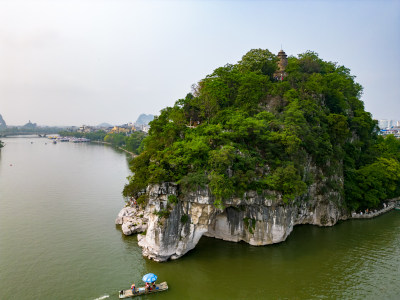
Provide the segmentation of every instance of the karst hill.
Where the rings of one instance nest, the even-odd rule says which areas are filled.
[[[378,207],[383,200],[400,195],[400,142],[392,137],[384,139],[377,135],[377,124],[365,110],[361,100],[362,88],[347,68],[336,63],[324,61],[311,51],[289,58],[282,49],[277,56],[267,50],[253,49],[244,55],[238,63],[220,67],[200,81],[186,97],[177,101],[173,107],[167,107],[153,120],[141,154],[132,161],[131,167],[133,175],[124,189],[124,195],[135,198],[142,207],[148,234],[141,236],[139,243],[147,256],[159,260],[179,257],[195,246],[201,236],[206,235],[233,241],[242,240],[254,245],[263,245],[284,240],[296,224],[332,225],[355,210]]]

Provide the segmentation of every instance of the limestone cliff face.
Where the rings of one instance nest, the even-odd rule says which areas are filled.
[[[223,210],[216,208],[213,204],[214,198],[206,187],[181,196],[177,204],[168,204],[168,195],[178,196],[178,186],[172,183],[165,183],[148,187],[149,202],[144,210],[131,211],[132,216],[126,216],[126,207],[120,214],[117,223],[121,224],[125,234],[143,231],[147,234],[138,235],[139,246],[143,249],[143,255],[156,261],[165,261],[169,259],[177,259],[195,247],[202,235],[234,242],[244,241],[252,245],[265,245],[284,241],[292,231],[294,226],[298,224],[312,224],[322,226],[333,226],[338,220],[347,218],[347,213],[341,209],[342,198],[340,194],[326,188],[324,193],[320,192],[327,182],[322,181],[318,184],[310,185],[307,195],[291,204],[286,204],[281,200],[283,196],[275,192],[265,192],[263,196],[251,191],[240,198],[233,198],[225,201]],[[168,217],[161,217],[155,213],[169,208],[170,213]],[[134,219],[140,214],[143,221],[139,227],[139,221]],[[338,184],[342,182],[341,177],[332,177]]]

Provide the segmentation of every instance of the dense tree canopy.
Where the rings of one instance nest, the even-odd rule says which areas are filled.
[[[149,136],[144,140],[142,153],[132,161],[133,175],[124,189],[124,196],[138,196],[148,184],[164,182],[177,182],[182,192],[207,185],[216,199],[216,205],[223,205],[223,200],[235,195],[240,196],[247,190],[274,190],[282,193],[285,202],[294,201],[306,195],[309,186],[317,180],[322,181],[337,174],[345,178],[344,186],[328,180],[326,185],[345,196],[345,205],[350,209],[376,207],[385,198],[399,195],[400,165],[400,142],[394,138],[383,139],[377,135],[377,124],[366,111],[360,98],[363,88],[356,82],[348,69],[335,63],[323,61],[316,53],[310,51],[295,57],[289,57],[284,80],[274,80],[273,75],[277,68],[277,57],[267,50],[250,50],[235,66],[229,64],[219,68],[195,85],[193,91],[177,101],[173,107],[167,107],[152,121]],[[311,163],[321,170],[319,178],[306,167]]]

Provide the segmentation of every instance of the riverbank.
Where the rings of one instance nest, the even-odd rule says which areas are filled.
[[[118,149],[123,151],[129,154],[133,157],[135,157],[138,155],[125,149],[121,147],[116,147],[111,144],[112,143],[101,141],[92,141],[90,142],[102,144],[106,144]]]
[[[385,213],[388,212],[396,207],[397,201],[400,201],[400,197],[392,199],[391,199],[386,202],[383,204],[384,206],[383,208],[379,210],[367,211],[358,213],[354,212],[351,214],[351,218],[354,219],[368,219],[376,217]]]

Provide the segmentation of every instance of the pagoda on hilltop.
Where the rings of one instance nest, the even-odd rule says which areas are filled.
[[[287,73],[285,71],[286,67],[288,63],[287,56],[285,52],[281,49],[277,55],[279,59],[278,64],[278,70],[273,74],[274,79],[279,80],[283,80],[283,78],[287,76]]]

